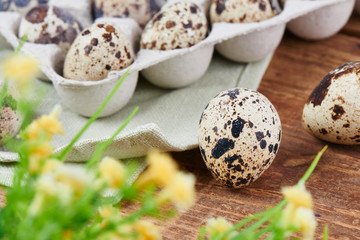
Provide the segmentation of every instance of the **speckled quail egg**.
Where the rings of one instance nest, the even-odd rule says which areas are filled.
[[[64,68],[64,77],[70,79],[88,81],[94,81],[104,79],[110,71],[119,70],[123,69],[131,65],[134,60],[134,52],[126,35],[119,29],[112,24],[96,23],[86,29],[76,38],[65,59]]]
[[[208,29],[206,16],[196,4],[183,1],[181,2],[177,2],[171,5],[166,6],[151,19],[146,26],[142,34],[140,43],[141,49],[148,49],[167,50],[190,47],[206,38]]]
[[[278,13],[275,9],[270,0],[261,0],[257,1],[251,0],[214,0],[210,7],[210,17],[211,23],[218,22],[243,23],[255,22],[259,22],[273,17]]]
[[[38,6],[40,4],[47,4],[48,2],[48,0],[3,0],[1,1],[0,2],[0,12],[2,11],[17,12],[21,14],[22,15],[26,15],[27,12],[34,7]]]
[[[9,100],[15,101],[14,100],[9,94],[5,99],[6,100],[4,105],[1,110],[0,123],[0,145],[3,145],[5,140],[12,137],[16,136],[16,135],[20,129],[22,122],[22,118],[19,112],[14,107],[14,103],[16,108],[16,103],[17,102],[12,102],[12,105],[10,105]]]
[[[215,178],[223,184],[237,188],[247,185],[255,181],[270,165],[274,159],[279,147],[281,138],[281,123],[277,111],[270,101],[262,94],[254,90],[239,88],[234,88],[220,93],[209,102],[202,114],[199,125],[199,146],[202,156],[207,167]]]
[[[121,0],[123,1],[115,0],[94,0],[94,14],[95,18],[104,17],[120,17],[131,18],[135,20],[143,28],[151,18],[159,9],[156,3],[152,0]]]
[[[54,6],[41,5],[31,9],[22,20],[20,24],[19,33],[20,38],[26,34],[27,34],[27,41],[29,42],[47,44],[52,43],[56,44],[66,53],[69,48],[76,37],[81,31],[81,27],[79,23],[75,19],[72,15],[65,10]]]
[[[306,129],[315,136],[323,140],[335,143],[351,145],[356,144],[360,144],[360,62],[349,62],[335,69],[325,76],[318,86],[313,91],[304,107],[302,118],[304,128]]]

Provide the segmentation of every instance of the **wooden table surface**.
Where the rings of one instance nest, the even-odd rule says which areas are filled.
[[[256,182],[243,189],[231,189],[220,184],[213,178],[203,162],[198,149],[173,154],[181,167],[195,175],[197,179],[196,185],[197,197],[196,204],[188,211],[180,213],[177,218],[164,223],[163,232],[164,239],[197,239],[199,227],[205,224],[209,217],[223,216],[233,223],[239,221],[245,217],[264,210],[269,206],[273,206],[283,198],[280,192],[282,186],[294,185],[306,170],[317,152],[321,150],[324,145],[328,144],[329,148],[324,155],[315,171],[306,184],[313,196],[318,224],[316,237],[320,238],[325,223],[329,226],[330,239],[360,239],[360,146],[344,146],[326,143],[315,138],[306,132],[301,126],[301,117],[303,106],[311,92],[323,77],[331,70],[347,62],[360,60],[360,16],[355,13],[344,29],[338,34],[326,40],[318,41],[304,41],[287,32],[275,53],[258,90],[268,98],[274,104],[282,120],[283,135],[280,148],[272,165]],[[0,205],[4,205],[4,194],[0,189]]]
[[[325,223],[329,226],[329,239],[360,239],[360,146],[346,146],[331,144],[318,140],[304,130],[301,124],[301,117],[304,104],[314,88],[329,71],[347,62],[354,61],[360,61],[360,15],[354,14],[344,29],[338,34],[326,40],[318,41],[304,41],[287,32],[275,53],[258,90],[268,98],[274,105],[279,113],[282,124],[283,134],[280,148],[274,161],[268,170],[254,183],[243,189],[231,189],[216,182],[205,166],[198,150],[172,154],[181,166],[196,176],[197,203],[193,207],[165,225],[163,232],[164,239],[196,239],[199,227],[205,224],[208,218],[212,217],[221,216],[234,223],[249,215],[265,210],[267,206],[273,206],[283,198],[280,192],[282,186],[294,185],[304,173],[317,153],[327,143],[329,147],[315,171],[306,184],[313,196],[315,204],[314,210],[318,221],[316,237],[320,239]]]

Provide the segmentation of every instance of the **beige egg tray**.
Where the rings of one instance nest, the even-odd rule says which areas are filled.
[[[234,61],[243,62],[248,62],[260,60],[275,50],[282,38],[286,25],[291,32],[305,39],[321,39],[329,37],[339,31],[347,22],[354,8],[355,0],[287,0],[283,11],[278,15],[268,20],[256,23],[237,24],[229,23],[214,23],[207,38],[199,43],[189,48],[164,51],[152,50],[138,50],[134,63],[129,67],[130,71],[128,77],[103,112],[101,116],[108,116],[118,111],[127,104],[134,93],[140,71],[147,80],[156,85],[165,88],[180,88],[191,84],[204,75],[211,61],[214,48],[225,57]],[[53,84],[63,103],[75,112],[84,116],[91,116],[110,92],[127,69],[119,71],[113,71],[108,74],[107,78],[99,81],[80,81],[65,79],[61,75],[64,57],[61,51],[56,45],[50,44],[46,45],[40,44],[26,43],[22,50],[27,53],[37,56],[41,61],[41,69],[44,74]],[[8,42],[13,48],[17,47],[19,40],[17,36],[18,28],[21,18],[17,13],[0,13],[0,49],[2,40]],[[76,13],[83,26],[88,26],[91,22],[90,15],[90,0],[64,1],[49,1]],[[101,18],[96,21],[111,22],[121,28],[129,38],[136,49],[142,31],[133,19]],[[192,0],[207,12],[210,0]]]

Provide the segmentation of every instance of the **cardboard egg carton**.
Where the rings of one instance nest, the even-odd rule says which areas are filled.
[[[37,56],[41,62],[41,69],[47,79],[52,82],[63,103],[75,112],[84,116],[91,116],[114,87],[124,73],[129,69],[129,74],[123,84],[100,116],[110,115],[118,111],[127,104],[135,90],[138,78],[140,72],[153,84],[166,88],[177,88],[184,87],[196,81],[206,72],[211,60],[214,49],[227,58],[239,62],[248,62],[260,60],[275,50],[282,38],[286,25],[295,34],[306,39],[319,39],[326,38],[334,34],[342,28],[348,20],[354,7],[355,0],[287,0],[283,9],[277,16],[261,22],[236,24],[222,22],[213,24],[207,38],[191,47],[164,51],[142,49],[137,52],[134,63],[126,69],[110,72],[105,79],[98,81],[80,81],[62,78],[62,71],[64,56],[60,49],[55,45],[26,43],[21,51]],[[0,12],[0,41],[6,41],[15,49],[19,43],[18,34],[18,28],[22,17],[16,13]],[[58,1],[52,0],[48,3],[62,7],[64,7],[75,15],[83,26],[88,26],[92,23],[91,15],[91,0],[82,0],[72,1],[68,0]],[[133,19],[106,18],[96,19],[96,21],[113,23],[125,32],[136,51],[141,33],[141,29]],[[210,0],[192,0],[207,13],[210,5]],[[166,5],[176,1],[168,1]]]

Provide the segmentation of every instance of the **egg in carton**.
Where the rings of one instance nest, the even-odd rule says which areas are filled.
[[[315,10],[291,21],[287,25],[287,27],[291,32],[299,37],[310,40],[318,40],[327,38],[335,34],[343,28],[349,19],[354,8],[355,0],[332,1],[328,0],[319,0],[315,1],[303,0],[287,0],[285,7],[289,7],[293,8],[299,5],[308,5],[318,9]],[[323,7],[319,8],[316,5],[322,5]]]
[[[166,4],[147,24],[142,34],[140,44],[142,50],[138,53],[139,59],[143,59],[144,62],[148,62],[150,58],[155,57],[158,61],[162,59],[169,58],[151,66],[144,68],[142,72],[146,79],[158,86],[165,88],[178,88],[187,86],[193,83],[199,79],[204,75],[210,63],[214,49],[211,44],[204,45],[200,43],[206,38],[208,31],[208,25],[205,13],[199,6],[191,2],[180,1]]]
[[[74,111],[85,116],[91,116],[103,100],[115,86],[121,76],[130,68],[130,73],[120,90],[101,115],[107,116],[121,109],[131,97],[136,85],[138,75],[140,71],[148,78],[161,87],[172,88],[184,87],[196,81],[205,73],[211,60],[214,46],[221,50],[221,44],[233,46],[228,54],[221,53],[226,57],[233,60],[243,62],[255,61],[269,55],[276,47],[280,41],[286,24],[290,21],[325,7],[340,4],[351,0],[306,1],[288,0],[283,11],[277,15],[259,22],[245,23],[232,23],[218,22],[214,23],[206,38],[189,47],[185,48],[166,50],[142,49],[135,54],[134,61],[130,66],[124,69],[108,69],[108,75],[104,79],[96,81],[79,81],[75,79],[64,79],[57,67],[62,66],[61,57],[61,50],[55,45],[51,44],[45,45],[33,43],[26,43],[23,50],[40,58],[42,71],[53,83],[63,102]],[[19,42],[17,31],[20,21],[20,17],[11,13],[0,13],[0,17],[6,21],[0,21],[0,33],[15,49]],[[117,23],[120,28],[126,26],[130,29],[128,37],[135,47],[142,29],[132,19],[120,19],[110,18],[115,21],[129,21],[125,24]],[[201,8],[206,8],[210,1],[206,0],[193,0]],[[89,6],[90,0],[82,0],[78,2],[84,1],[83,6]],[[169,1],[163,8],[177,1]],[[69,7],[76,4],[67,2]],[[89,11],[85,9],[85,15]],[[79,9],[79,15],[83,13]]]

